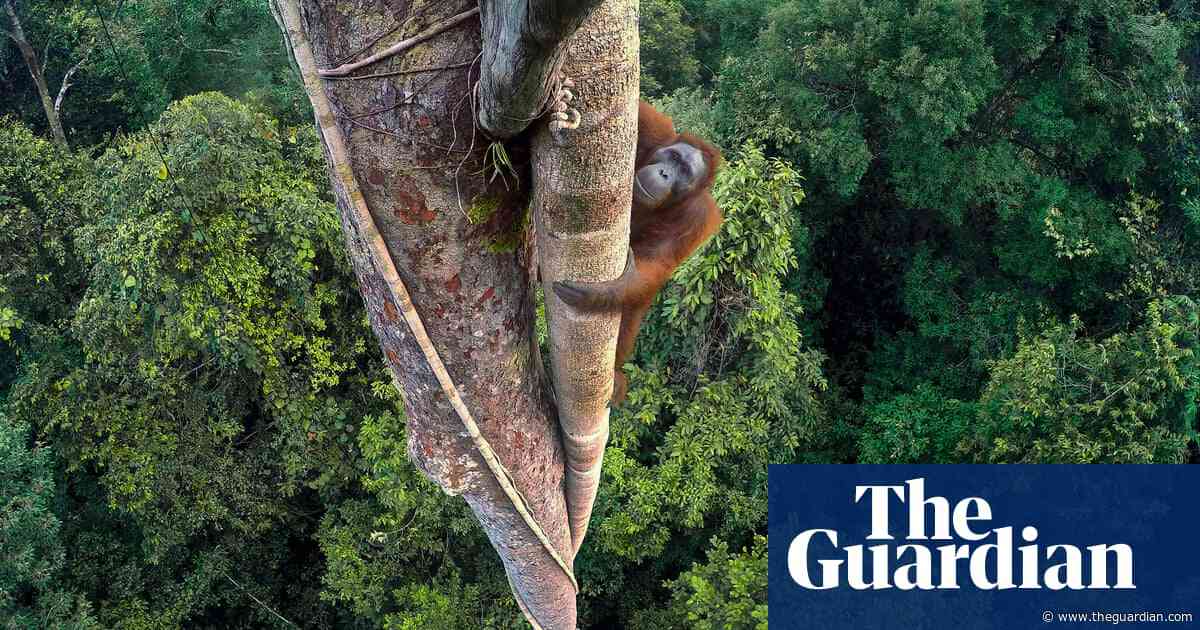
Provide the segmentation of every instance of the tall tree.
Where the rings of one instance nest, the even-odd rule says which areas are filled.
[[[531,247],[522,247],[531,189],[523,175],[511,182],[506,171],[532,143],[534,223],[542,229],[543,279],[610,279],[622,271],[627,251],[637,88],[636,12],[632,1],[525,2],[443,3],[415,0],[392,7],[364,7],[351,2],[277,0],[275,6],[312,102],[325,147],[348,248],[375,331],[406,401],[410,455],[419,469],[445,491],[465,497],[503,561],[518,602],[533,627],[574,629],[576,617],[573,557],[586,527],[607,429],[607,409],[616,325],[613,317],[576,317],[553,302],[550,307],[556,384],[565,432],[560,436],[549,383],[545,381],[533,335],[534,290],[529,271]],[[570,48],[584,115],[523,135],[525,128],[565,97],[562,66],[569,39],[579,29]],[[475,14],[481,14],[483,37],[478,37]],[[499,140],[521,135],[505,149]]]
[[[3,6],[9,27],[1,29],[18,47],[35,84],[49,125],[56,143],[63,147],[68,147],[65,132],[61,122],[60,112],[65,96],[71,85],[71,78],[86,62],[90,49],[86,50],[77,62],[68,69],[63,76],[57,96],[52,101],[45,75],[45,60],[39,60],[38,54],[26,34],[12,0],[5,0]]]

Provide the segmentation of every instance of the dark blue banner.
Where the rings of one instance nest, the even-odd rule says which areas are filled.
[[[809,629],[997,630],[1066,627],[1200,627],[1200,466],[946,465],[776,465],[769,468],[769,623],[772,630]]]

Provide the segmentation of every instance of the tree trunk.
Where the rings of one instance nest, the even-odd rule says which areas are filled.
[[[576,32],[582,22],[601,4],[601,0],[480,0],[483,41],[487,43],[484,47],[481,69],[478,114],[480,125],[492,135],[499,138],[509,138],[518,134],[544,113],[566,51],[563,43]]]
[[[19,19],[11,0],[5,0],[4,7],[9,19],[11,30],[7,31],[8,35],[14,40],[22,55],[35,84],[53,135],[55,142],[63,148],[67,148],[68,144],[55,103],[51,98],[36,52],[26,37]]]
[[[586,533],[600,478],[602,457],[609,433],[609,408],[619,314],[579,313],[558,299],[550,285],[555,280],[597,281],[617,278],[626,266],[629,244],[629,225],[636,140],[639,84],[639,47],[636,0],[608,0],[572,36],[563,72],[576,82],[576,99],[571,105],[581,112],[580,127],[554,134],[543,124],[533,141],[534,186],[533,205],[550,338],[552,372],[566,455],[566,494],[574,547],[577,552]]]
[[[324,82],[336,119],[317,122],[344,135],[349,164],[344,169],[332,160],[332,178],[350,255],[376,336],[405,396],[409,454],[419,469],[447,492],[464,496],[502,559],[518,601],[543,629],[575,630],[575,594],[571,579],[552,559],[489,471],[408,326],[383,274],[384,264],[371,252],[371,227],[357,224],[354,193],[339,181],[355,181],[431,339],[464,401],[554,547],[569,564],[573,557],[563,489],[563,455],[551,404],[538,370],[532,331],[534,312],[523,250],[509,246],[519,234],[526,203],[522,195],[507,194],[498,180],[489,186],[484,170],[484,141],[475,128],[470,88],[478,77],[479,21],[473,18],[409,50],[357,71],[361,75],[408,70],[405,74]],[[374,46],[377,51],[472,8],[474,4],[417,0],[388,3],[361,3],[350,0],[300,0],[304,26],[317,64],[324,68],[339,66],[401,22],[403,26]],[[280,12],[287,13],[294,0],[279,0]],[[306,48],[288,28],[295,51]],[[324,138],[328,158],[331,138]]]
[[[548,111],[546,93],[560,85],[562,62],[566,58],[565,74],[576,81],[574,108],[586,112],[578,128],[551,132],[545,124],[536,129],[533,140],[534,215],[551,339],[551,356],[559,415],[567,461],[565,484],[574,551],[584,540],[600,477],[602,457],[608,435],[608,403],[612,389],[612,369],[619,316],[612,314],[580,314],[567,307],[552,293],[551,282],[560,279],[592,281],[611,279],[623,271],[627,258],[638,89],[637,6],[635,0],[577,1],[486,0],[481,3],[484,43],[478,116],[482,127],[503,138],[523,131],[526,122]],[[581,24],[570,39],[569,54],[561,42]]]
[[[557,83],[567,37],[584,24],[572,41],[570,68],[577,76],[584,123],[576,130],[550,133],[543,119],[533,135],[534,206],[545,279],[603,280],[620,274],[626,259],[637,107],[637,37],[635,0],[600,0],[510,2],[486,0],[482,3],[483,47],[471,2],[452,7],[430,0],[412,0],[405,6],[364,6],[351,0],[277,0],[277,7],[318,118],[350,254],[375,331],[406,401],[410,455],[420,470],[450,494],[463,494],[501,557],[521,609],[536,628],[574,630],[576,621],[572,560],[587,528],[605,442],[617,317],[579,316],[550,298],[551,335],[567,450],[566,460],[532,333],[534,317],[526,247],[519,247],[530,190],[511,191],[491,172],[475,117],[499,137],[512,137],[542,114]]]

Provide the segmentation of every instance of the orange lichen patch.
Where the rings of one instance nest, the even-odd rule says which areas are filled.
[[[476,307],[479,308],[483,307],[485,303],[495,295],[494,287],[489,287],[481,296],[476,303]]]
[[[394,214],[402,221],[407,224],[417,224],[428,223],[436,218],[436,214],[427,208],[424,197],[420,192],[413,190],[405,190],[398,187],[394,193],[394,199],[396,203]]]
[[[447,477],[448,485],[453,489],[461,488],[465,470],[464,466],[462,464],[455,461],[450,463],[447,472]]]
[[[399,358],[395,351],[388,349],[385,353],[390,363],[397,364],[399,363]]]
[[[456,293],[460,290],[461,286],[461,281],[459,276],[460,275],[456,274],[443,283],[446,290],[452,293]]]
[[[367,179],[369,183],[375,186],[381,186],[385,183],[386,179],[383,171],[373,164],[369,169],[367,175]]]
[[[396,309],[390,300],[384,302],[384,315],[387,320],[391,322],[395,322],[398,318],[398,313]]]

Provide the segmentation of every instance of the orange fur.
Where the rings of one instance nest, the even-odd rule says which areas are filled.
[[[706,175],[687,197],[662,208],[645,208],[634,202],[631,212],[631,264],[620,278],[609,282],[586,284],[586,289],[575,283],[557,283],[556,292],[574,306],[587,310],[620,310],[622,314],[617,347],[612,404],[616,406],[624,400],[628,382],[620,369],[631,354],[643,319],[656,295],[679,265],[720,228],[722,216],[710,192],[721,158],[719,149],[694,135],[676,133],[671,119],[643,101],[639,105],[638,138],[634,173],[647,164],[658,149],[683,141],[701,151],[708,169]]]

